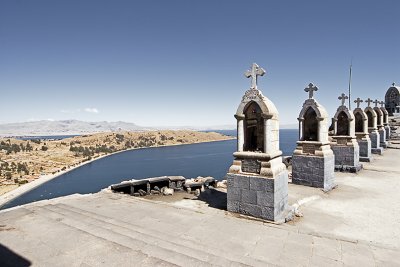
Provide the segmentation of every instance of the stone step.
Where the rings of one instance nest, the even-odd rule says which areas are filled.
[[[105,223],[119,226],[130,231],[134,230],[147,236],[151,236],[157,240],[168,240],[168,242],[172,243],[176,246],[180,247],[180,251],[188,251],[189,254],[196,250],[197,255],[201,255],[201,259],[205,259],[215,265],[220,265],[224,266],[229,265],[240,265],[261,266],[265,266],[271,264],[259,258],[252,258],[239,254],[232,255],[231,250],[221,247],[217,242],[214,247],[208,246],[192,238],[191,239],[187,239],[182,236],[178,236],[172,232],[164,231],[158,231],[155,229],[147,229],[138,223],[124,221],[88,210],[79,208],[75,206],[67,205],[59,203],[57,207],[76,212],[81,214],[90,215],[90,217],[95,218]],[[207,228],[203,231],[207,234]]]
[[[136,231],[146,235],[151,236],[158,240],[167,240],[184,249],[189,249],[193,251],[197,251],[202,255],[201,259],[208,258],[212,258],[212,263],[216,265],[220,262],[221,265],[225,266],[228,264],[258,266],[264,266],[272,264],[263,258],[250,257],[240,254],[233,254],[229,247],[222,246],[217,241],[214,246],[207,245],[189,236],[189,238],[185,238],[186,235],[177,236],[173,231],[159,231],[155,229],[144,228],[142,224],[129,221],[129,222],[118,219],[85,209],[71,205],[67,205],[60,203],[56,204],[58,207],[84,214],[86,214],[101,221],[126,228],[130,230],[133,229]],[[204,229],[204,235],[211,234],[206,229]],[[164,211],[170,214],[173,214],[173,212]],[[149,204],[157,204],[155,203],[149,202]],[[173,220],[171,216],[168,219]]]
[[[112,223],[110,219],[106,219],[95,218],[97,214],[89,214],[85,211],[73,211],[70,206],[63,205],[63,207],[56,205],[51,205],[44,208],[47,210],[55,213],[54,218],[59,220],[60,215],[68,220],[63,219],[62,222],[89,233],[130,248],[135,250],[139,250],[144,253],[152,257],[156,257],[173,264],[185,266],[189,265],[191,266],[208,265],[212,264],[221,266],[234,265],[242,265],[232,261],[209,254],[204,251],[192,248],[173,242],[168,239],[163,239],[158,235],[142,233],[134,226],[121,225],[115,219]]]
[[[218,242],[215,247],[206,246],[200,242],[192,239],[188,240],[183,237],[178,237],[170,232],[162,231],[158,231],[154,229],[150,230],[143,227],[142,225],[124,221],[83,209],[74,206],[62,204],[57,204],[57,207],[76,212],[85,215],[90,215],[90,217],[95,218],[103,222],[115,225],[141,233],[147,236],[151,236],[158,240],[167,240],[175,245],[180,247],[184,250],[189,250],[189,253],[197,253],[197,255],[202,255],[201,259],[205,258],[215,265],[220,264],[223,266],[235,264],[240,265],[265,266],[270,263],[262,260],[243,256],[244,255],[236,255],[232,256],[232,253],[226,253],[230,251],[224,251],[225,247],[218,246]],[[223,255],[229,255],[229,258],[228,258]]]
[[[164,247],[160,246],[156,240],[152,240],[142,235],[138,235],[135,231],[121,231],[121,229],[115,230],[110,229],[116,227],[110,224],[108,225],[97,222],[89,217],[81,214],[64,212],[59,211],[50,205],[39,208],[42,210],[41,215],[43,214],[48,218],[68,226],[84,232],[88,234],[131,249],[135,251],[143,253],[149,257],[158,259],[161,261],[178,266],[201,266],[210,265],[210,263],[197,259]]]
[[[166,231],[158,231],[155,229],[151,229],[144,228],[142,224],[124,221],[100,214],[84,209],[69,205],[59,204],[62,207],[68,209],[77,211],[79,213],[89,214],[94,217],[98,218],[99,220],[118,225],[130,229],[134,228],[137,231],[147,235],[152,236],[157,239],[167,240],[184,249],[189,249],[192,253],[195,252],[201,255],[201,259],[211,259],[210,261],[215,265],[219,264],[224,266],[228,264],[231,265],[242,265],[261,266],[265,266],[269,263],[262,260],[248,257],[238,254],[232,255],[230,248],[221,247],[217,242],[215,247],[211,247],[191,238],[192,239],[187,239],[182,236],[178,236],[172,232]],[[205,229],[203,234],[207,235],[207,229]]]

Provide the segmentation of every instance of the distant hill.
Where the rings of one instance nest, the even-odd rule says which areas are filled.
[[[222,130],[232,130],[236,129],[236,125],[232,124],[226,125],[204,126],[167,126],[147,127],[139,126],[134,123],[122,122],[123,121],[111,122],[104,121],[98,122],[88,122],[76,120],[66,120],[56,121],[43,120],[39,121],[16,123],[0,124],[0,136],[41,136],[64,135],[78,135],[107,132],[132,131],[166,130],[194,130],[199,131]],[[281,125],[281,129],[296,129],[298,126],[294,124],[292,125]]]
[[[0,136],[30,136],[63,135],[77,135],[94,133],[107,132],[130,131],[134,131],[149,130],[149,128],[141,127],[133,123],[121,122],[108,122],[104,121],[100,122],[87,122],[76,120],[65,120],[57,121],[41,120],[43,121],[38,121],[19,123],[0,124]]]

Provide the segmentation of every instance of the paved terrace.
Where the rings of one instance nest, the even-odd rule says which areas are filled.
[[[163,197],[158,200],[138,198],[106,192],[89,195],[75,195],[31,204],[0,212],[0,265],[37,266],[159,266],[202,266],[206,265],[235,266],[245,265],[264,266],[400,266],[400,149],[387,149],[383,156],[375,156],[375,161],[364,164],[365,169],[357,174],[336,173],[338,188],[327,194],[318,189],[289,184],[289,204],[301,203],[300,210],[304,216],[286,224],[279,225],[238,217],[222,209],[226,202],[226,194],[216,191],[208,191],[202,194],[202,200],[184,199],[177,194],[172,197]]]

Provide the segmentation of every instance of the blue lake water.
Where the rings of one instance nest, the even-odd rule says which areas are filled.
[[[132,150],[116,154],[94,161],[60,176],[26,193],[4,205],[1,209],[3,209],[40,200],[53,198],[78,193],[95,193],[108,186],[125,180],[168,175],[180,175],[190,178],[200,176],[211,176],[217,179],[222,179],[225,175],[232,162],[233,158],[232,154],[236,149],[236,140],[229,140],[227,141],[215,142],[176,146],[151,148]],[[297,139],[297,130],[287,129],[289,130],[280,130],[280,148],[284,155],[291,155],[295,147]],[[228,135],[236,135],[236,131],[219,131]]]

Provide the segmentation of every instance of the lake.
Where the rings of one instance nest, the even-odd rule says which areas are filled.
[[[126,151],[102,158],[66,173],[26,193],[2,206],[1,209],[8,208],[32,202],[47,199],[78,193],[84,194],[98,192],[112,184],[118,183],[124,180],[136,179],[169,175],[181,175],[187,178],[193,178],[199,176],[211,176],[217,179],[222,179],[225,175],[232,162],[233,158],[232,154],[236,149],[236,140],[174,146],[149,148]],[[295,147],[298,136],[298,129],[282,129],[280,132],[280,148],[284,155],[291,155]],[[236,135],[236,131],[218,131],[228,135]]]

